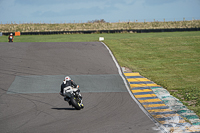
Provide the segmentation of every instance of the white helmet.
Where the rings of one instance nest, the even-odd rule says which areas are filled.
[[[68,76],[66,76],[64,80],[65,81],[70,81],[72,79]]]
[[[14,34],[10,33],[11,36]]]

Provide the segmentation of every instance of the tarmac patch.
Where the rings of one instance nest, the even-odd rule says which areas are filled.
[[[60,89],[60,86],[65,76],[66,75],[32,75],[28,76],[16,76],[14,81],[9,88],[7,92],[7,94],[24,93],[59,93]],[[120,75],[116,74],[111,74],[107,75],[69,75],[74,82],[78,85],[80,86],[81,93],[82,92],[127,92],[127,90],[124,85],[124,83],[121,78]]]

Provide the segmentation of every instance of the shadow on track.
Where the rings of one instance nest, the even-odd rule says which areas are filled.
[[[61,110],[77,110],[74,108],[52,108],[50,109]]]

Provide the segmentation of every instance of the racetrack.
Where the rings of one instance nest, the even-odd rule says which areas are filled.
[[[136,133],[155,133],[156,131],[152,129],[155,125],[142,111],[130,96],[123,82],[118,73],[118,70],[107,49],[101,42],[83,42],[79,43],[73,42],[61,42],[59,43],[0,43],[0,132],[24,132],[28,133],[43,132],[67,132],[98,133],[102,132],[109,133],[133,132]],[[60,86],[65,75],[70,75],[75,82],[80,85],[81,90],[85,107],[84,109],[79,111],[75,110],[64,101],[62,97],[58,94],[60,90]]]

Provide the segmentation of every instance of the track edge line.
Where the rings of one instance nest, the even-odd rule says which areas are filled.
[[[167,129],[161,124],[158,122],[157,121],[157,120],[146,111],[139,101],[135,98],[130,90],[130,86],[128,84],[126,79],[125,78],[123,73],[122,72],[121,68],[118,63],[112,52],[107,45],[103,42],[101,42],[107,49],[109,52],[109,53],[111,56],[118,70],[118,72],[122,79],[124,83],[126,88],[127,88],[127,90],[132,98],[137,104],[144,113],[153,121],[156,126],[160,128],[160,130],[164,132],[164,133],[168,133]]]

